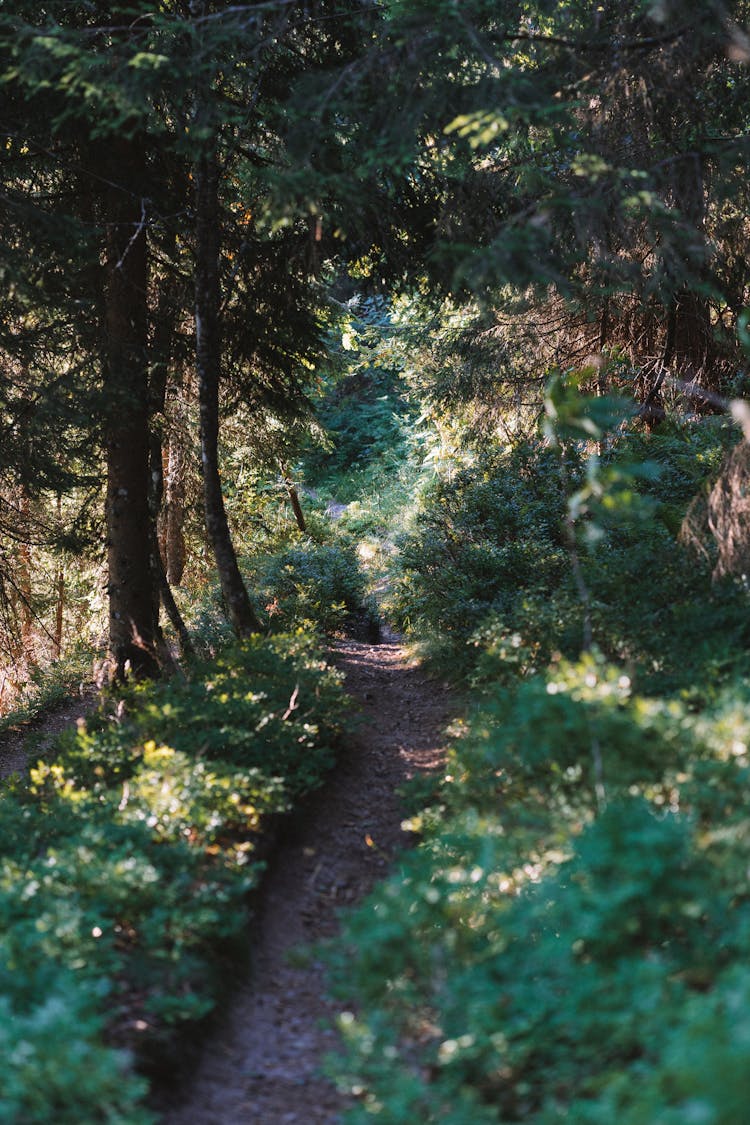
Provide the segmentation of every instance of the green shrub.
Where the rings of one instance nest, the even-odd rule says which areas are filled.
[[[148,1125],[155,1118],[138,1104],[145,1093],[145,1082],[132,1075],[127,1054],[104,1046],[101,1041],[102,1019],[91,1002],[65,973],[58,973],[41,994],[24,1009],[13,1008],[6,997],[0,995],[0,1048],[4,1064],[3,1083],[0,1092],[0,1121],[9,1125],[47,1125],[52,1121],[61,1125]]]
[[[667,432],[651,440],[634,434],[619,441],[607,455],[604,469],[583,474],[582,450],[570,446],[563,475],[558,452],[539,443],[526,443],[508,451],[479,451],[472,462],[426,489],[414,529],[401,541],[391,605],[400,625],[431,641],[433,651],[446,654],[455,673],[471,676],[475,685],[508,676],[512,663],[523,676],[558,656],[577,657],[583,643],[585,614],[590,617],[594,640],[610,660],[637,666],[642,680],[648,677],[654,691],[670,691],[689,682],[720,684],[748,666],[750,616],[747,593],[737,584],[712,585],[710,559],[693,559],[676,539],[681,520],[707,471],[717,463],[725,436],[723,431]],[[568,528],[564,526],[567,501],[577,510],[577,560],[587,592],[587,608],[575,575]],[[651,471],[634,471],[648,458]],[[592,492],[586,503],[579,499],[582,489]]]
[[[509,454],[487,454],[448,479],[438,479],[425,496],[423,509],[417,515],[415,531],[400,542],[398,562],[399,571],[391,601],[400,624],[418,630],[433,629],[462,646],[491,612],[505,616],[511,625],[519,590],[530,593],[559,584],[566,566],[560,527],[564,502],[555,461],[551,453],[526,445]]]
[[[327,632],[332,632],[342,627],[349,616],[362,610],[365,600],[365,584],[356,553],[350,545],[320,545],[311,543],[292,548],[271,560],[262,579],[272,626],[278,623],[283,630],[306,621]]]
[[[310,638],[300,635],[252,640],[224,651],[216,661],[195,663],[186,677],[129,688],[116,721],[102,716],[60,739],[58,753],[31,770],[29,783],[17,781],[0,791],[0,1005],[13,1014],[0,1105],[0,1121],[146,1122],[147,1116],[135,1106],[145,1087],[131,1075],[124,1056],[104,1047],[104,1037],[151,1059],[170,1044],[176,1028],[201,1019],[212,1009],[245,952],[248,892],[261,872],[254,852],[270,818],[320,783],[332,763],[343,710],[339,676],[327,667]],[[76,1033],[61,1035],[61,989]],[[26,1089],[35,1064],[39,1071],[38,1088]]]
[[[346,1120],[511,1123],[588,1123],[702,1120],[737,1125],[744,1120],[746,1042],[731,1038],[731,1022],[748,989],[744,964],[750,951],[749,815],[750,684],[736,684],[700,714],[683,701],[635,695],[628,674],[593,655],[490,691],[451,755],[433,806],[411,822],[424,838],[399,869],[348,922],[342,946],[330,954],[336,988],[360,1013],[342,1021],[350,1053],[335,1069],[340,1080],[361,1094]]]
[[[750,975],[745,967],[737,967],[726,973],[716,988],[707,995],[693,995],[680,1013],[680,1021],[662,1028],[663,1039],[657,1057],[649,1063],[639,1065],[634,1076],[618,1075],[609,1082],[602,1094],[592,1100],[575,1102],[563,1113],[552,1110],[541,1119],[546,1125],[563,1120],[579,1125],[607,1125],[614,1121],[627,1125],[650,1125],[657,1121],[666,1125],[683,1125],[686,1121],[714,1125],[738,1125],[745,1120],[750,1092],[749,1076],[750,1070]]]
[[[413,413],[403,393],[403,386],[399,376],[385,367],[367,366],[344,378],[330,388],[318,408],[318,420],[328,435],[332,448],[311,450],[306,459],[307,477],[317,488],[335,482],[339,501],[346,503],[357,497],[357,473],[375,464],[385,456],[405,451],[407,422]]]

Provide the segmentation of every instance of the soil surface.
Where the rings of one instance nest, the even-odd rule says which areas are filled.
[[[15,773],[23,773],[29,765],[33,766],[51,745],[57,735],[83,718],[97,705],[99,697],[95,687],[83,688],[81,695],[54,707],[15,729],[11,729],[0,736],[0,781]]]
[[[403,813],[396,790],[409,776],[439,769],[443,754],[443,730],[449,718],[450,701],[442,684],[429,678],[410,660],[393,635],[379,646],[348,640],[334,644],[333,659],[346,676],[346,689],[361,709],[361,720],[328,784],[298,813],[269,864],[248,938],[252,953],[252,979],[239,983],[229,1013],[206,1046],[189,1086],[181,1091],[182,1103],[162,1107],[164,1125],[335,1125],[348,1100],[319,1072],[325,1056],[336,1053],[339,1043],[334,1021],[340,1008],[327,998],[322,967],[311,957],[298,956],[309,944],[336,934],[339,909],[359,901],[392,866],[410,838],[401,828]]]

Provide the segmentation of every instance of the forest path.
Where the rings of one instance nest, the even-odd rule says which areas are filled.
[[[443,757],[443,730],[448,720],[450,703],[443,686],[410,661],[395,636],[376,646],[346,639],[333,645],[332,659],[345,674],[347,691],[361,708],[361,721],[347,742],[331,778],[296,817],[270,864],[250,931],[253,965],[252,980],[239,984],[223,1028],[207,1045],[181,1105],[170,1106],[163,1115],[163,1125],[334,1125],[347,1102],[319,1072],[324,1056],[337,1050],[338,1036],[332,1025],[339,1008],[326,997],[323,969],[315,960],[289,956],[318,940],[336,934],[338,908],[359,901],[389,869],[409,838],[400,828],[404,813],[395,789],[409,776],[438,769]]]
[[[91,711],[95,708],[99,700],[97,690],[91,685],[84,685],[79,696],[70,698],[50,708],[39,715],[0,735],[0,782],[15,773],[24,774],[29,767],[45,756],[56,737],[69,727],[73,727]]]

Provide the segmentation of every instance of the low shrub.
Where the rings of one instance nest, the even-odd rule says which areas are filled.
[[[406,399],[402,380],[397,373],[383,366],[367,365],[344,377],[328,390],[318,407],[318,420],[327,433],[332,448],[310,450],[306,458],[306,471],[309,481],[317,487],[323,487],[335,480],[339,499],[345,503],[355,499],[359,491],[356,472],[365,471],[386,456],[405,452],[408,424],[415,412]]]
[[[489,453],[447,478],[439,478],[425,494],[422,510],[417,514],[415,531],[403,538],[399,546],[398,569],[391,602],[399,624],[419,632],[432,631],[453,642],[456,649],[462,649],[471,633],[483,624],[489,613],[502,614],[511,625],[519,591],[529,594],[559,585],[568,566],[560,529],[564,500],[556,464],[551,452],[524,445],[511,453]]]
[[[0,1048],[4,1062],[3,1088],[0,1092],[0,1121],[8,1125],[46,1125],[53,1120],[61,1125],[150,1125],[156,1119],[139,1104],[145,1093],[146,1083],[134,1075],[127,1054],[104,1045],[102,1041],[102,1018],[94,998],[85,996],[70,974],[58,972],[53,979],[44,981],[39,995],[24,1008],[12,1007],[6,997],[0,997]]]
[[[683,700],[635,695],[627,673],[594,654],[575,664],[565,663],[490,692],[448,760],[445,778],[430,807],[411,822],[422,843],[349,921],[342,946],[329,954],[337,990],[360,1013],[342,1018],[350,1054],[333,1068],[340,1082],[359,1096],[347,1121],[520,1123],[539,1125],[572,1120],[581,1125],[696,1120],[740,1125],[746,1102],[746,1047],[740,1010],[747,990],[746,960],[750,949],[750,895],[747,889],[750,758],[749,683],[726,688],[701,714]]]
[[[587,615],[595,641],[610,660],[637,668],[642,679],[649,676],[654,691],[671,691],[688,683],[724,683],[736,672],[749,671],[750,616],[746,591],[737,584],[712,584],[710,558],[693,559],[677,538],[681,520],[705,473],[721,456],[724,431],[711,429],[698,435],[668,432],[648,442],[636,433],[620,440],[607,455],[606,466],[592,484],[584,473],[583,450],[573,444],[568,450],[563,474],[558,451],[540,442],[528,442],[510,450],[479,450],[470,464],[436,480],[424,493],[413,531],[401,539],[390,606],[400,626],[430,642],[430,649],[459,676],[472,677],[475,686],[508,675],[510,646],[526,654],[516,670],[542,669],[559,655],[575,660],[581,649]],[[568,501],[577,512],[577,579],[565,519]],[[575,498],[588,487],[593,494],[586,503]],[[580,580],[586,585],[585,605]],[[641,463],[649,457],[648,473]]]
[[[266,568],[261,580],[265,593],[266,608],[272,627],[278,624],[283,629],[305,622],[330,633],[344,626],[348,617],[362,611],[365,604],[365,584],[356,553],[352,546],[345,544],[332,545],[308,543],[294,547],[273,558]]]
[[[0,733],[33,720],[67,701],[92,680],[92,667],[97,654],[91,646],[82,643],[70,651],[61,659],[47,666],[34,669],[22,693],[14,702],[12,710],[0,717]]]
[[[344,710],[339,680],[308,636],[252,640],[223,651],[217,661],[196,663],[184,678],[135,686],[125,693],[116,719],[97,716],[87,726],[61,737],[56,753],[0,793],[0,1007],[7,1015],[5,1066],[0,1121],[146,1122],[150,1118],[139,1106],[146,1086],[134,1076],[127,1052],[152,1061],[172,1045],[175,1030],[201,1019],[213,1008],[246,945],[247,893],[260,876],[256,849],[270,819],[319,784],[331,764]],[[61,1034],[66,1011],[72,1032]]]

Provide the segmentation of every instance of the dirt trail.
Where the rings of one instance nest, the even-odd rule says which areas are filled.
[[[438,768],[442,757],[442,731],[448,719],[448,700],[442,685],[429,679],[407,657],[395,638],[376,646],[349,640],[335,645],[334,660],[346,674],[347,690],[362,707],[362,721],[327,786],[306,807],[269,866],[258,911],[252,922],[253,979],[239,985],[222,1031],[208,1044],[182,1104],[167,1108],[162,1125],[334,1125],[346,1101],[318,1072],[323,1057],[337,1050],[337,1033],[331,1028],[336,1010],[326,998],[321,965],[289,958],[289,953],[336,932],[338,909],[359,900],[386,871],[408,839],[400,828],[403,814],[395,789],[409,776]]]
[[[93,685],[84,688],[79,696],[63,702],[16,729],[11,729],[0,736],[0,781],[14,773],[22,773],[44,755],[57,736],[93,710],[98,701],[98,695]]]

